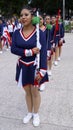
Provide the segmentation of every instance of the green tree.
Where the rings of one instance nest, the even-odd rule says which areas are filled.
[[[0,0],[0,9],[2,13],[2,15],[8,16],[9,17],[14,14],[15,14],[19,15],[20,9],[21,9],[23,5],[27,3],[27,0],[6,0],[8,1],[4,0]]]
[[[28,2],[29,0],[5,0],[0,0],[0,10],[3,16],[4,15],[8,17],[13,16],[11,15],[15,14],[19,15],[19,13],[23,5],[28,4]],[[51,15],[53,14],[57,14],[58,9],[60,8],[62,11],[63,4],[63,0],[31,0],[29,1],[31,1],[31,6],[33,7],[40,8],[42,12],[44,12]],[[69,13],[69,10],[73,10],[73,0],[65,0],[66,2],[66,11],[67,9]]]

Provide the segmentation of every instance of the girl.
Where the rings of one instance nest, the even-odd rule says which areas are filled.
[[[39,16],[40,20],[40,25],[39,23],[40,30],[42,30],[44,35],[46,38],[46,42],[45,46],[47,47],[47,30],[44,24],[44,19],[42,14],[40,12]],[[41,81],[42,84],[41,85],[39,89],[41,91],[45,90],[46,85],[45,87],[45,81],[48,81],[48,74],[46,72],[46,74]]]
[[[35,84],[35,79],[40,85],[41,83],[41,79],[45,76],[47,69],[47,52],[45,44],[46,44],[46,40],[44,36],[42,31],[40,31],[40,38],[41,49],[37,48],[36,45],[36,29],[34,25],[32,24],[33,12],[31,8],[27,6],[24,6],[21,11],[20,18],[22,25],[22,29],[18,30],[15,31],[13,35],[12,41],[11,52],[16,55],[20,56],[20,58],[18,60],[16,71],[16,81],[22,85],[24,90],[25,90],[26,96],[26,101],[28,112],[26,116],[24,117],[23,122],[24,123],[28,123],[32,117],[33,121],[33,125],[35,126],[39,126],[40,122],[39,114],[38,114],[41,101],[40,92],[39,93],[38,88]],[[36,56],[39,52],[40,54],[40,67],[39,71],[35,77],[36,65],[36,61],[35,63]]]
[[[52,55],[52,30],[51,19],[49,15],[46,15],[45,18],[45,24],[47,28],[47,32],[48,42],[48,47],[47,54],[48,58],[47,62],[48,70],[48,75],[51,76],[52,74],[52,58],[53,60]]]

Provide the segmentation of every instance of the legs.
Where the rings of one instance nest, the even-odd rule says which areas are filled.
[[[0,37],[0,53],[2,53],[2,42]]]
[[[23,123],[28,123],[31,118],[33,117],[33,124],[34,126],[38,126],[40,123],[40,121],[38,113],[40,105],[41,99],[40,94],[37,87],[35,87],[31,85],[29,86],[24,87],[24,89],[26,93],[26,101],[28,112],[27,116],[25,118],[24,116]]]
[[[52,75],[51,71],[52,67],[52,58],[51,56],[50,60],[47,61],[48,75],[51,76]]]
[[[55,61],[59,60],[58,59],[58,54],[59,50],[58,46],[56,46],[55,51]]]
[[[38,112],[40,105],[41,100],[40,93],[41,92],[39,92],[37,87],[31,87],[32,98],[33,104],[33,111],[34,113],[38,113]]]
[[[25,95],[26,101],[28,112],[32,112],[33,106],[32,98],[31,91],[31,86],[25,86],[24,88],[26,96]]]
[[[59,51],[58,44],[55,48],[55,60],[54,65],[57,66],[58,64],[58,57]]]
[[[58,59],[59,61],[61,56],[62,50],[62,46],[59,46],[59,54]]]
[[[32,112],[33,111],[35,113],[37,113],[39,109],[41,100],[40,94],[37,87],[31,86],[27,86],[25,87],[24,88],[24,89],[26,93],[26,101],[28,112]]]

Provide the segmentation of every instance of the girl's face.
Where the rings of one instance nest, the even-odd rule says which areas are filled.
[[[44,21],[41,15],[40,17],[39,15],[40,19],[40,26],[42,26],[44,22]]]
[[[48,16],[46,16],[45,19],[46,24],[50,24],[50,17]]]
[[[2,20],[0,20],[0,24],[2,24]]]
[[[20,20],[23,25],[23,26],[27,26],[31,24],[32,22],[32,16],[30,10],[26,9],[23,9],[21,12],[20,16]]]
[[[51,20],[53,25],[54,23],[55,25],[56,20],[55,16],[54,18],[53,16]]]

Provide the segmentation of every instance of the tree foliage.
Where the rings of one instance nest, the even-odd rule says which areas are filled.
[[[0,8],[2,15],[9,16],[10,18],[10,16],[15,14],[18,15],[19,15],[20,11],[20,9],[21,9],[23,5],[27,3],[27,0],[0,0]]]
[[[28,1],[30,0],[0,0],[0,12],[3,13],[1,14],[6,16],[9,17],[15,14],[18,15],[19,15],[21,9],[23,5],[28,4]],[[31,0],[31,6],[34,7],[40,8],[41,10],[42,11],[49,14],[56,14],[58,9],[60,8],[62,11],[63,4],[63,0]],[[73,10],[73,0],[65,0],[66,2],[66,9],[70,9]]]

